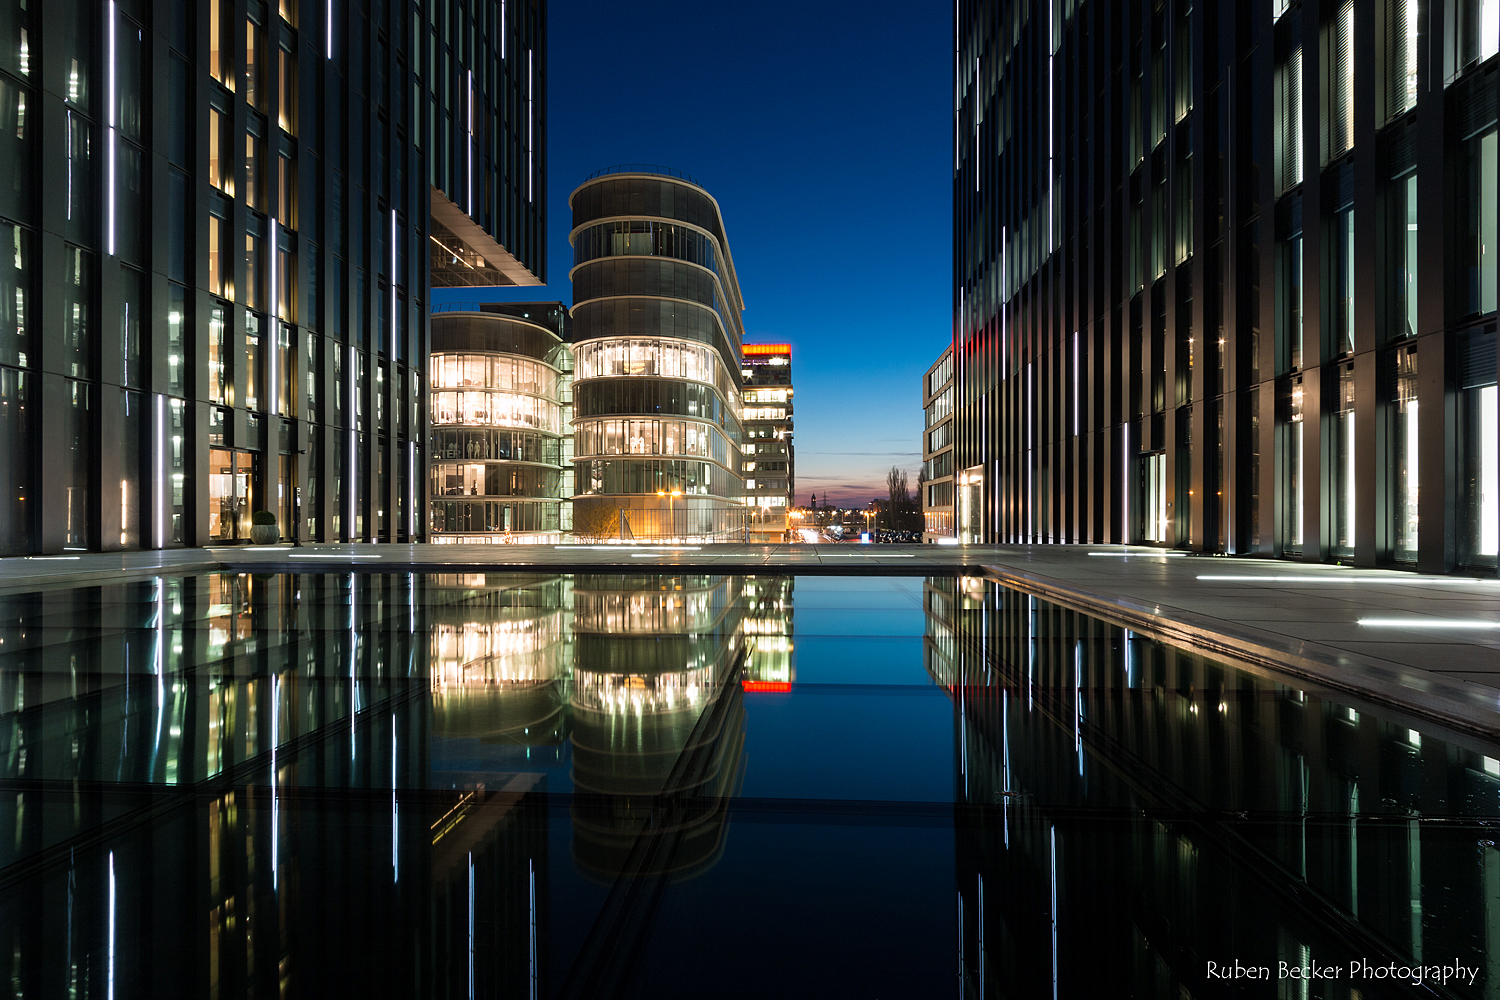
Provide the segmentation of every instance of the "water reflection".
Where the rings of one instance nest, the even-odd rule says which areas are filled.
[[[531,995],[531,977],[548,962],[548,850],[547,768],[527,766],[534,751],[551,746],[571,759],[573,854],[579,866],[606,883],[619,874],[689,877],[712,865],[723,843],[728,801],[743,767],[744,580],[732,577],[253,576],[214,574],[0,599],[0,831],[0,975],[16,995],[122,996],[385,993],[393,981],[436,996]],[[632,849],[647,825],[672,848],[631,863]],[[454,763],[450,746],[495,748]],[[358,967],[324,961],[327,954],[360,954]]]
[[[1097,620],[981,580],[929,580],[926,660],[932,677],[950,690],[960,713],[958,861],[961,966],[969,995],[1093,996],[1100,982],[1135,996],[1240,995],[1209,976],[1209,962],[1267,968],[1337,966],[1340,980],[1314,984],[1288,980],[1265,996],[1399,995],[1404,988],[1374,977],[1350,980],[1349,963],[1465,966],[1474,974],[1448,983],[1453,996],[1492,996],[1500,992],[1500,857],[1494,842],[1500,810],[1500,765],[1483,744],[1434,736],[1427,725],[1404,721],[1151,642]]]
[[[572,815],[576,863],[601,879],[669,872],[685,878],[714,863],[723,842],[726,810],[742,770],[744,718],[739,678],[744,650],[742,578],[694,575],[656,578],[580,574],[575,585],[575,635],[577,655],[572,703],[575,800]],[[636,843],[646,830],[671,842],[647,851]]]
[[[1500,766],[1495,748],[1392,713],[1187,654],[978,578],[926,580],[919,618],[911,583],[803,584],[801,618],[792,578],[709,575],[212,575],[0,599],[0,979],[17,996],[319,996],[357,993],[453,996],[699,995],[703,969],[763,933],[794,980],[846,959],[830,982],[854,981],[878,949],[954,957],[911,973],[911,996],[950,989],[957,969],[965,996],[1238,996],[1240,986],[1208,979],[1207,964],[1457,963],[1476,970],[1474,986],[1448,984],[1448,996],[1500,994]],[[1405,986],[1337,981],[1244,995],[1338,997],[1400,995]],[[921,679],[914,644],[925,623],[921,667],[951,698],[899,679],[898,660]]]

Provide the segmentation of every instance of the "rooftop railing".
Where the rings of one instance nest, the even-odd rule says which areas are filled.
[[[588,176],[585,180],[590,180],[609,175],[631,173],[642,173],[673,177],[687,181],[699,187],[704,186],[690,175],[674,168],[655,164],[645,164],[634,163],[611,166],[598,170]]]

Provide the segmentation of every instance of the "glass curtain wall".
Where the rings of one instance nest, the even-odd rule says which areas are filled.
[[[1388,290],[1390,297],[1386,328],[1386,336],[1393,339],[1416,336],[1418,328],[1418,259],[1417,174],[1408,168],[1404,174],[1393,179],[1387,188],[1387,206],[1390,238],[1388,243],[1389,277]]]
[[[1484,86],[1478,86],[1461,105],[1460,115],[1477,107],[1484,109],[1475,116],[1487,120],[1482,130],[1465,138],[1461,146],[1458,227],[1461,301],[1459,305],[1462,315],[1478,315],[1494,312],[1497,305],[1497,239],[1500,235],[1500,214],[1497,210],[1497,197],[1500,193],[1500,178],[1497,174],[1497,163],[1500,159],[1500,142],[1497,138],[1493,100],[1485,101]]]

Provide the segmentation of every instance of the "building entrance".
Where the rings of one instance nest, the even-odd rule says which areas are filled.
[[[983,473],[981,467],[976,466],[961,473],[959,479],[959,535],[962,544],[981,544],[983,540]]]
[[[1140,469],[1138,475],[1141,525],[1139,529],[1142,542],[1165,544],[1169,538],[1167,534],[1169,507],[1165,452],[1153,452],[1140,456]]]
[[[258,456],[252,453],[223,450],[210,450],[209,500],[209,538],[218,542],[249,540],[253,505],[253,486]]]

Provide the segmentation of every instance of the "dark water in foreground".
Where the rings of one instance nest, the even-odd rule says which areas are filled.
[[[216,574],[0,599],[0,993],[29,997],[1175,997],[1500,996],[1500,749],[1377,708],[1214,663],[978,579],[655,575],[442,575],[242,576]],[[1291,978],[1313,968],[1337,978]]]

